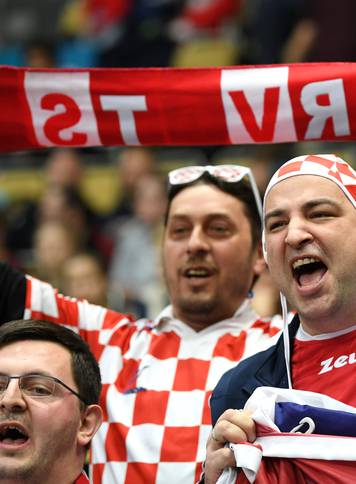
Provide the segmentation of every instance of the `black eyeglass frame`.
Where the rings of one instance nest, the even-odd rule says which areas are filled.
[[[18,379],[18,385],[21,391],[23,391],[21,384],[21,380],[25,378],[31,377],[35,377],[44,378],[52,381],[56,384],[60,385],[66,389],[71,393],[77,397],[83,403],[87,406],[88,404],[79,393],[74,390],[67,385],[59,379],[55,377],[38,373],[32,373],[28,374],[11,376],[13,375],[0,375],[0,380],[6,378],[7,382],[6,386],[3,392],[0,391],[0,399],[7,389],[11,379]],[[41,399],[46,397],[46,395],[31,396],[29,395],[32,398],[37,398]]]

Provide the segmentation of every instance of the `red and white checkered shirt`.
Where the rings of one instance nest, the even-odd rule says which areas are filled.
[[[224,372],[236,365],[238,361],[268,346],[271,342],[271,337],[279,331],[281,324],[279,316],[272,321],[259,319],[246,300],[232,318],[214,324],[197,333],[187,325],[173,317],[171,307],[166,308],[154,321],[144,320],[132,321],[126,316],[88,303],[62,296],[48,284],[27,276],[27,282],[25,318],[41,318],[64,324],[72,329],[79,328],[79,333],[89,344],[100,365],[103,383],[101,402],[104,410],[104,422],[93,440],[90,470],[93,483],[118,484],[172,484],[177,483],[192,484],[198,480],[205,454],[205,445],[211,428],[210,411],[208,403],[212,390]]]

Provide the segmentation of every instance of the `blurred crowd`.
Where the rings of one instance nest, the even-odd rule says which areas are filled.
[[[83,198],[82,187],[85,176],[85,157],[78,149],[52,149],[40,170],[43,181],[39,197],[32,199],[26,197],[26,180],[22,186],[23,196],[13,202],[3,189],[3,199],[1,241],[2,258],[10,259],[13,264],[50,283],[71,296],[87,299],[94,303],[133,313],[138,317],[154,314],[167,302],[159,267],[159,254],[163,218],[166,206],[165,182],[157,167],[152,150],[136,148],[121,150],[114,160],[117,180],[117,192],[121,193],[117,200],[113,199],[112,207],[105,213],[100,213],[92,207],[96,204]],[[98,182],[97,193],[102,189]]]
[[[161,270],[160,257],[164,216],[166,208],[166,176],[168,171],[179,166],[195,164],[241,164],[251,167],[262,197],[272,171],[286,159],[296,155],[304,147],[291,144],[227,147],[209,151],[197,148],[185,151],[136,147],[102,150],[95,152],[101,165],[105,164],[112,181],[111,203],[104,210],[99,208],[96,201],[107,188],[99,179],[94,181],[94,191],[87,194],[84,189],[89,167],[88,163],[89,153],[84,150],[61,148],[48,150],[42,163],[31,171],[40,175],[41,182],[40,189],[36,196],[30,196],[30,175],[19,179],[16,198],[6,188],[6,170],[0,170],[0,259],[9,261],[19,268],[52,284],[67,295],[88,300],[94,303],[133,314],[137,317],[154,317],[168,301]],[[279,297],[266,271],[259,279],[254,288],[253,304],[260,314],[266,316],[279,312]],[[353,144],[314,147],[318,151],[347,150],[347,159],[356,159]],[[7,170],[17,156],[13,154],[7,165]]]
[[[183,67],[325,61],[354,61],[356,54],[356,35],[353,23],[356,12],[356,3],[352,0],[314,0],[310,2],[306,0],[0,0],[0,64],[23,65],[37,67],[155,67],[178,66]]]

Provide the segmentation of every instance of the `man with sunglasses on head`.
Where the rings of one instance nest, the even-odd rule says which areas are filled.
[[[98,365],[88,346],[79,335],[64,327],[47,321],[33,320],[16,320],[0,326],[0,484],[89,484],[89,480],[83,470],[89,445],[102,420],[102,410],[98,403],[101,389],[101,379]]]
[[[50,285],[18,273],[5,264],[0,272],[0,306],[2,319],[17,316],[30,317],[34,315],[67,325],[79,331],[89,344],[100,364],[103,380],[102,404],[106,409],[105,421],[94,439],[90,470],[94,483],[193,484],[198,479],[205,454],[205,444],[211,429],[209,402],[211,392],[221,375],[239,361],[261,349],[279,329],[279,321],[261,320],[250,306],[251,289],[255,280],[264,268],[260,239],[261,221],[260,217],[261,203],[250,169],[234,165],[188,166],[169,173],[168,201],[163,244],[163,267],[171,303],[153,321],[145,320],[132,321],[131,317],[59,295]]]

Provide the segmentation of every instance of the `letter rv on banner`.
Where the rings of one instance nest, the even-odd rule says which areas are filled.
[[[155,68],[141,69],[36,69],[0,67],[0,151],[8,151],[57,146],[86,147],[90,146],[219,145],[290,142],[316,140],[347,141],[356,139],[356,63],[315,63],[288,65],[194,69]]]

